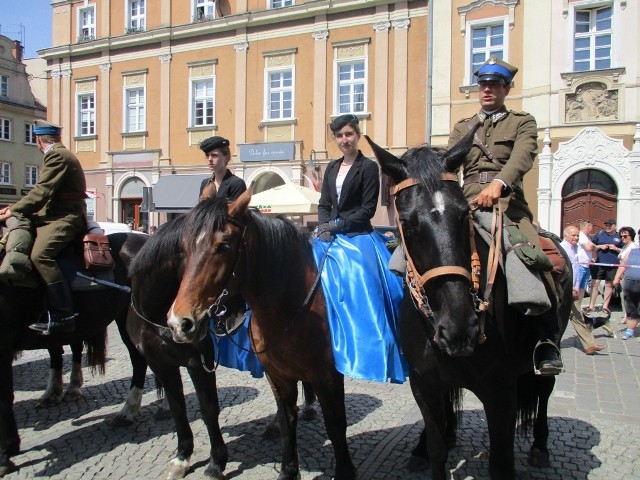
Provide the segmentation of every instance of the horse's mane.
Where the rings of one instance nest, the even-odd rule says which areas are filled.
[[[410,149],[402,155],[401,160],[406,166],[408,177],[417,179],[430,191],[435,191],[440,189],[442,184],[442,174],[445,170],[444,163],[442,157],[446,150],[432,147],[428,145],[424,145]]]
[[[130,277],[152,271],[158,268],[158,258],[165,258],[173,263],[178,263],[183,256],[182,239],[187,217],[186,215],[182,215],[160,226],[155,234],[151,235],[143,247],[134,258],[129,268],[129,275]]]

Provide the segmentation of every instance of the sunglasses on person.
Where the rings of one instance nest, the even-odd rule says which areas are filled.
[[[619,236],[621,236],[621,238],[628,238],[631,236],[627,234],[623,234]]]

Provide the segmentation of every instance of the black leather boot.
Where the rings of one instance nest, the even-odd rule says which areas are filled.
[[[53,333],[65,333],[75,330],[75,315],[73,312],[73,306],[71,292],[69,287],[65,281],[61,281],[47,284],[46,288],[48,297],[49,311],[47,312],[48,320],[46,323],[34,323],[28,327],[36,331],[41,334],[46,335]]]
[[[533,357],[536,374],[545,375],[557,375],[562,372],[564,368],[558,345],[559,325],[557,310],[553,307],[537,318],[541,340],[537,344],[534,349]]]

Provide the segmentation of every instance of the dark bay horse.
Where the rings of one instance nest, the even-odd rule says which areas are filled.
[[[45,307],[45,295],[43,289],[12,287],[0,283],[0,314],[3,321],[3,331],[0,337],[0,421],[0,477],[17,469],[10,459],[20,452],[20,440],[13,410],[13,378],[12,365],[14,357],[20,351],[37,349],[58,348],[63,345],[84,342],[87,347],[88,365],[103,370],[106,354],[106,328],[110,322],[117,318],[124,324],[130,301],[130,295],[123,291],[111,288],[95,291],[73,292],[74,307],[78,315],[75,332],[45,336],[39,335],[29,329],[28,325],[39,320],[39,316]],[[146,237],[142,235],[121,233],[110,235],[109,239],[116,266],[114,272],[116,284],[128,285],[128,267],[132,259],[142,246]]]
[[[424,418],[427,448],[434,480],[447,479],[445,465],[456,422],[451,413],[452,402],[460,399],[460,388],[470,389],[483,402],[488,424],[490,443],[489,467],[491,479],[515,479],[514,458],[514,438],[518,419],[525,425],[534,422],[534,438],[529,462],[548,462],[547,437],[547,403],[555,382],[552,376],[533,375],[533,349],[539,338],[535,322],[507,304],[505,276],[498,270],[484,326],[486,341],[479,342],[481,327],[477,298],[472,294],[470,208],[455,174],[474,140],[472,131],[447,153],[425,146],[409,150],[399,159],[369,140],[383,171],[396,182],[395,199],[398,228],[403,230],[405,248],[424,284],[418,294],[427,307],[419,308],[419,301],[414,302],[409,288],[405,287],[399,327],[402,348],[411,367],[410,380],[412,391]],[[570,272],[561,279],[559,309],[566,328],[571,302],[571,281]],[[475,234],[474,239],[483,266],[481,284],[486,286],[488,246]]]
[[[332,443],[336,459],[335,478],[341,480],[356,478],[356,470],[351,460],[346,439],[346,418],[344,402],[344,379],[335,367],[324,297],[312,251],[310,236],[286,219],[268,217],[247,207],[252,193],[248,190],[229,206],[224,199],[204,200],[189,213],[184,236],[185,268],[180,287],[168,320],[175,342],[196,344],[208,335],[209,316],[226,295],[242,294],[253,312],[249,332],[253,347],[262,364],[271,384],[277,404],[282,444],[282,465],[279,480],[300,479],[296,437],[298,381],[310,382],[320,402],[328,435]]]

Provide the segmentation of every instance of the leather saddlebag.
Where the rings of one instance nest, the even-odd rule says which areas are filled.
[[[108,237],[105,235],[88,233],[83,237],[84,262],[85,268],[90,271],[101,271],[112,270],[115,265],[111,252]]]

